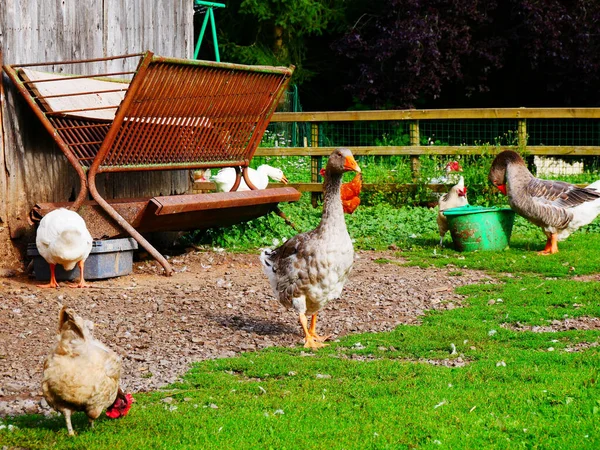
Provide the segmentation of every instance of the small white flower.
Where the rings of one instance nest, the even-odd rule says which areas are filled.
[[[277,415],[283,415],[285,414],[283,410],[281,409],[279,409],[273,412],[275,413],[272,414]]]
[[[497,368],[498,367],[503,366],[501,367],[506,367],[506,363],[504,361],[500,361],[496,363]]]
[[[494,329],[493,329],[488,332],[488,336],[492,336],[496,334],[498,332]]]

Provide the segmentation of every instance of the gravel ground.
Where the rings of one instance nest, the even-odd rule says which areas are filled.
[[[54,343],[60,304],[70,305],[82,316],[95,322],[95,336],[123,356],[122,384],[126,391],[135,392],[154,390],[174,381],[187,370],[191,362],[226,357],[271,346],[296,346],[303,343],[297,316],[274,299],[257,255],[193,251],[170,259],[177,273],[169,278],[160,275],[162,270],[152,261],[135,263],[133,275],[95,282],[90,289],[69,289],[64,283],[56,290],[36,288],[36,281],[24,275],[0,278],[0,416],[28,413],[49,413],[49,408],[41,396],[41,375],[43,362]],[[393,252],[358,252],[354,269],[340,299],[329,304],[319,317],[318,331],[336,338],[350,333],[388,331],[400,324],[418,324],[420,316],[428,309],[449,309],[459,306],[462,298],[453,291],[456,286],[494,280],[481,272],[465,270],[450,277],[448,269],[401,267],[395,264],[379,264],[374,261],[379,258],[397,260]]]

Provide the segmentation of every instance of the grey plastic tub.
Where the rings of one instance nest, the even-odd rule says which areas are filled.
[[[137,249],[137,242],[132,238],[117,239],[94,241],[92,245],[92,249],[90,254],[84,265],[84,278],[87,280],[102,279],[123,276],[132,272],[133,264],[133,251]],[[28,244],[27,256],[33,257],[33,266],[36,280],[50,280],[50,272],[49,265],[39,253],[35,243]],[[78,266],[67,272],[61,265],[57,265],[55,271],[56,279],[60,281],[67,281],[79,279],[80,271]]]

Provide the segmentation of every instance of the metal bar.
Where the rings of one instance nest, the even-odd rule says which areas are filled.
[[[23,81],[24,84],[36,84],[48,82],[71,81],[75,79],[92,79],[105,78],[110,76],[123,75],[130,75],[136,73],[128,70],[127,72],[119,72],[100,74],[85,75],[65,76],[57,78],[46,79],[31,81]],[[18,67],[23,67],[22,65]],[[113,82],[118,82],[117,80]]]
[[[77,96],[90,95],[103,93],[118,92],[126,92],[128,87],[128,83],[126,88],[120,89],[116,89],[106,90],[94,91],[82,92],[62,94],[50,95],[44,95],[42,99],[55,98],[72,97]]]
[[[65,115],[69,113],[73,113],[91,111],[100,110],[115,109],[116,109],[120,106],[116,105],[118,106],[95,107],[67,110],[47,111],[46,114],[49,115]],[[75,115],[77,114],[72,114]]]
[[[94,162],[90,168],[89,177],[94,177],[99,170],[102,163],[106,157],[118,134],[134,98],[136,93],[144,81],[145,74],[152,60],[153,56],[153,52],[147,52],[140,61],[134,77],[131,83],[127,94],[122,102],[120,107],[116,114],[114,119]]]
[[[258,189],[252,182],[249,176],[248,169],[248,167],[244,167],[242,172],[244,180],[249,188],[252,190],[258,190]]]
[[[65,64],[64,65],[85,63],[107,61],[111,60],[124,59],[143,56],[146,53],[137,53],[133,54],[130,54],[98,58],[79,60],[58,61],[41,63],[14,64],[10,67],[29,67],[36,66],[59,65]]]
[[[142,84],[148,68],[152,60],[153,52],[147,52],[140,62],[130,86],[128,93],[125,97],[105,138],[88,173],[88,184],[91,195],[105,211],[144,248],[162,265],[167,276],[172,275],[172,268],[166,259],[105,200],[101,196],[96,188],[95,179],[100,167],[112,145],[124,121],[124,119],[138,90]]]
[[[296,189],[289,187],[281,188],[256,190],[233,192],[223,192],[207,194],[188,194],[173,196],[168,196],[154,197],[149,201],[157,205],[155,215],[164,215],[203,210],[233,208],[249,205],[296,201],[300,199],[301,194]]]
[[[130,224],[101,196],[97,190],[95,183],[95,177],[89,176],[89,188],[93,198],[111,218],[112,218],[145,249],[164,267],[166,277],[172,275],[172,268],[166,259]]]
[[[143,171],[166,170],[173,170],[190,169],[190,170],[202,168],[220,168],[240,166],[245,166],[247,161],[238,161],[216,162],[211,161],[201,162],[186,162],[165,164],[148,164],[144,165],[138,164],[133,164],[126,166],[103,166],[101,171],[102,173],[109,172],[120,172]]]
[[[212,31],[213,42],[215,54],[215,58],[216,62],[220,62],[220,57],[217,38],[215,20],[214,15],[212,7],[208,9],[208,11],[211,23]]]
[[[100,123],[96,124],[93,124],[79,125],[68,127],[55,126],[56,131],[61,131],[67,129],[86,129],[99,128],[106,127],[108,123]]]
[[[196,46],[194,57],[196,59],[198,59],[198,56],[200,48],[206,28],[209,19],[208,14],[205,14],[204,20],[201,29],[198,40]]]
[[[195,4],[197,5],[211,7],[225,8],[227,6],[226,5],[222,3],[210,2],[202,0],[195,0]]]
[[[153,60],[153,62],[159,62],[171,64],[204,67],[211,67],[223,69],[229,69],[240,72],[270,73],[291,76],[295,67],[292,66],[288,67],[280,67],[256,65],[247,65],[232,63],[218,62],[202,60],[194,60],[160,56],[156,55]]]
[[[88,189],[86,175],[78,160],[64,140],[60,135],[55,132],[53,125],[43,112],[42,112],[33,98],[18,76],[14,68],[11,66],[4,65],[3,68],[18,90],[47,130],[54,139],[58,146],[66,157],[69,162],[76,171],[79,177],[80,183],[80,189],[72,208],[76,211],[85,199]]]

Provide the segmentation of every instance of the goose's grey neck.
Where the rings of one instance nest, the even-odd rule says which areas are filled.
[[[325,178],[324,187],[324,196],[322,217],[320,227],[331,226],[336,228],[341,227],[346,228],[340,192],[342,181],[342,174],[337,175],[332,175]]]

